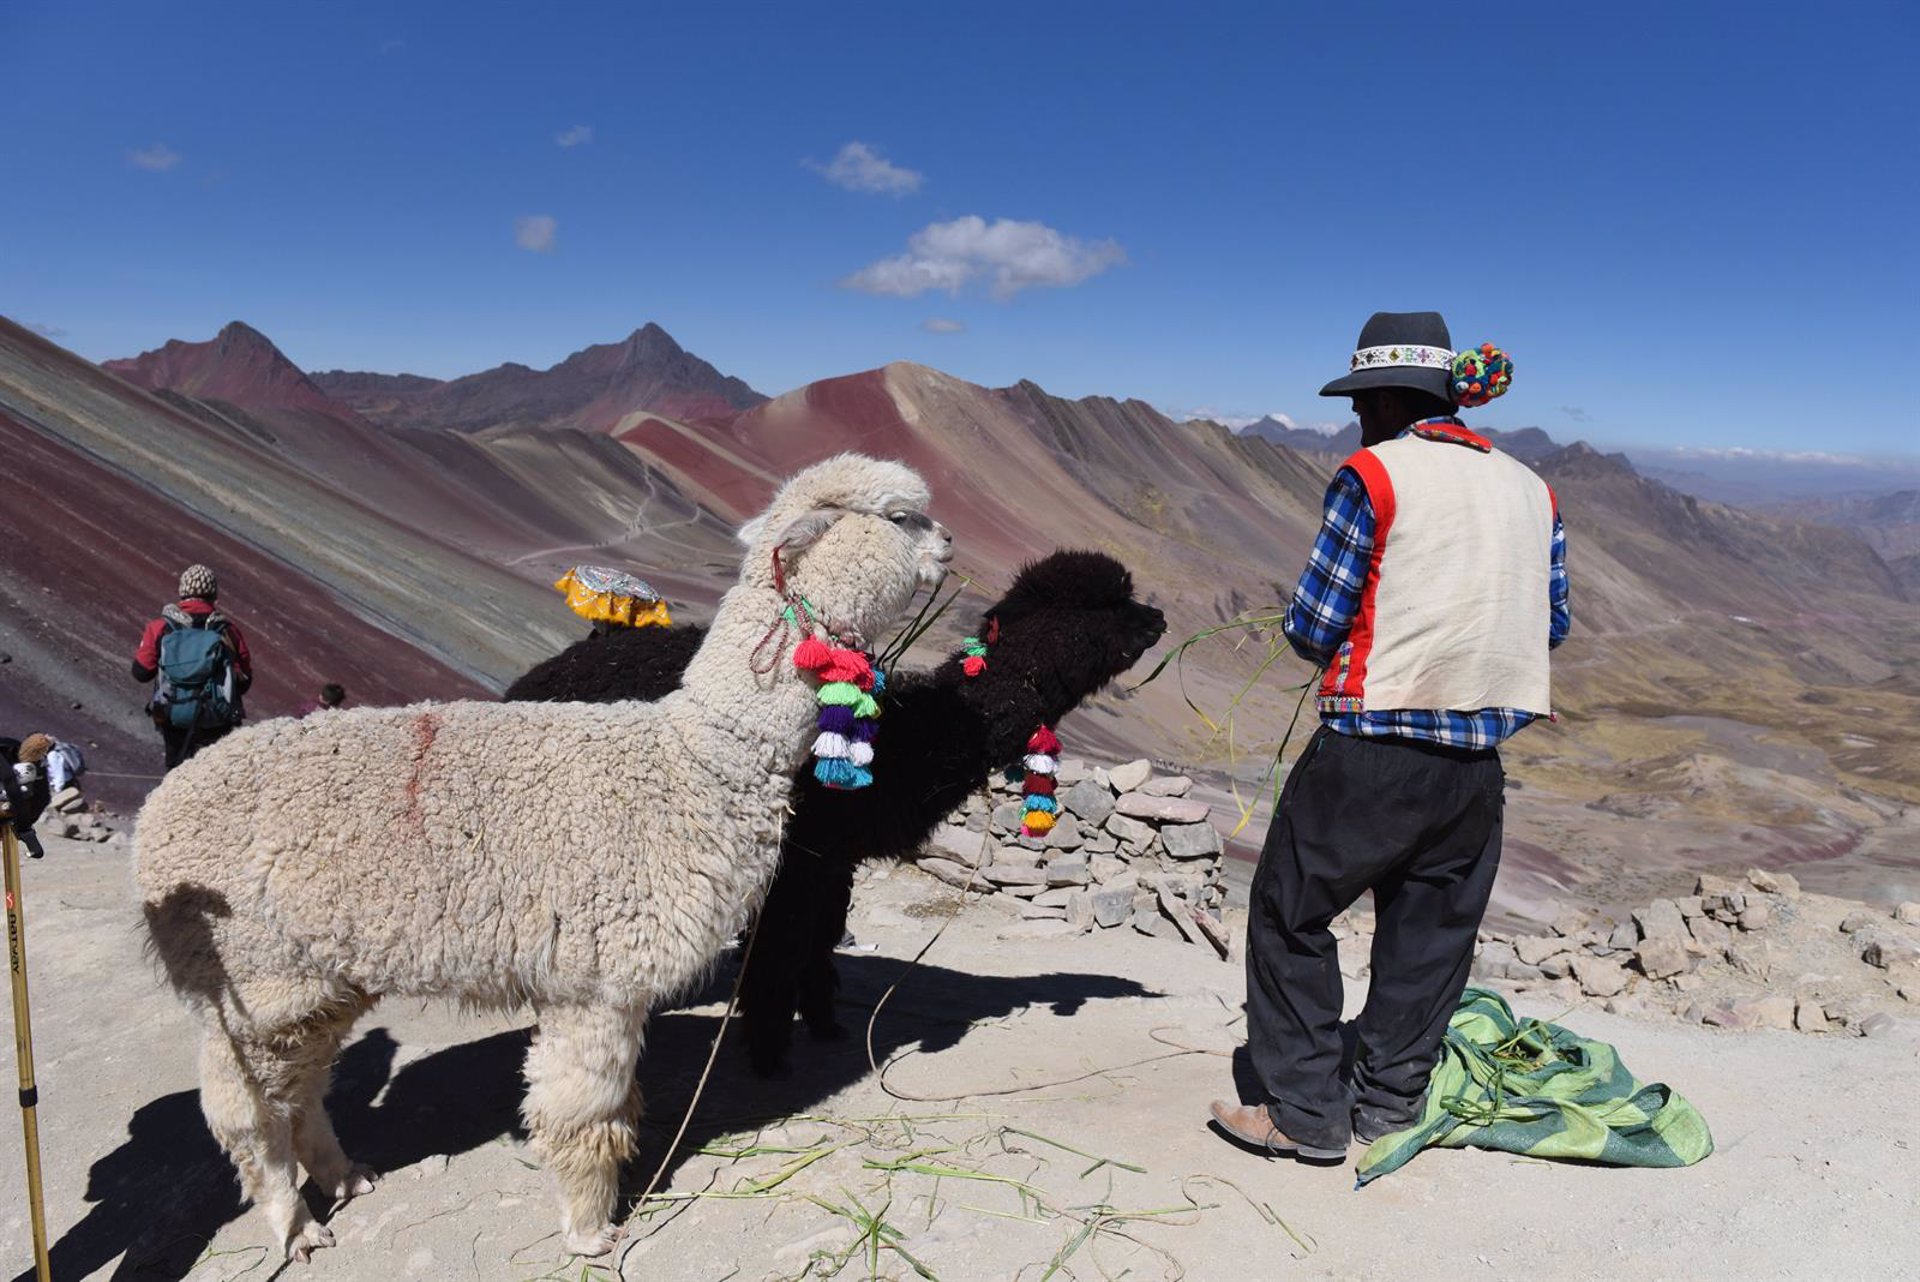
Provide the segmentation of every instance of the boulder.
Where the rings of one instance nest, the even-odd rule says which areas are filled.
[[[1838,928],[1841,932],[1850,935],[1875,926],[1886,920],[1882,914],[1874,910],[1862,908],[1849,912],[1841,921]]]
[[[1067,914],[1064,905],[1050,904],[1039,904],[1037,895],[1035,899],[1027,901],[1020,906],[1019,913],[1020,917],[1025,920],[1064,919]]]
[[[1747,999],[1734,1003],[1733,1009],[1742,1016],[1754,1027],[1790,1030],[1794,1027],[1796,1007],[1793,997],[1782,994],[1776,994]]]
[[[1144,851],[1150,848],[1158,835],[1157,828],[1125,815],[1117,813],[1109,817],[1104,826],[1123,846],[1139,851]]]
[[[1088,897],[1093,919],[1099,927],[1108,928],[1118,926],[1127,920],[1133,911],[1134,890],[1132,886],[1122,886],[1091,892]]]
[[[1614,928],[1607,941],[1608,948],[1616,952],[1632,952],[1638,942],[1638,932],[1633,922],[1622,922]]]
[[[996,891],[999,895],[1011,897],[1015,899],[1031,899],[1046,890],[1045,884],[1020,883],[999,886]]]
[[[989,862],[994,852],[994,843],[983,838],[983,834],[963,827],[959,828],[943,824],[934,834],[929,844],[933,854],[971,867]]]
[[[981,869],[981,876],[994,885],[1002,887],[1025,886],[1045,888],[1048,878],[1045,870],[1031,863],[1003,863],[997,861]]]
[[[1194,925],[1214,948],[1222,960],[1228,959],[1230,954],[1230,945],[1225,925],[1222,919],[1212,911],[1196,911],[1193,915]]]
[[[84,806],[84,798],[78,786],[69,786],[53,793],[48,802],[48,808],[61,813],[71,813],[81,810]]]
[[[1598,997],[1611,998],[1626,988],[1630,977],[1624,966],[1612,961],[1586,955],[1575,955],[1572,959],[1572,973],[1584,993]]]
[[[1702,896],[1677,897],[1674,901],[1684,918],[1691,919],[1702,915],[1704,911]]]
[[[1151,909],[1144,908],[1133,911],[1129,922],[1135,931],[1154,937],[1177,939],[1181,937],[1177,928],[1160,913]]]
[[[1706,950],[1707,955],[1716,955],[1723,952],[1732,939],[1732,931],[1728,926],[1710,917],[1701,916],[1691,919],[1688,923],[1692,938]]]
[[[1713,1026],[1736,1030],[1744,1030],[1754,1026],[1752,1016],[1731,1007],[1722,1006],[1702,1008],[1700,1022]]]
[[[1865,941],[1861,950],[1861,959],[1868,964],[1881,969],[1891,970],[1902,968],[1920,967],[1920,944],[1908,939],[1881,932],[1863,936]]]
[[[1223,849],[1222,837],[1210,822],[1189,824],[1171,824],[1161,829],[1160,835],[1169,856],[1181,860],[1203,858],[1220,854]]]
[[[1092,929],[1096,923],[1091,892],[1075,892],[1070,895],[1065,905],[1065,921],[1076,930],[1083,933]]]
[[[1079,821],[1069,815],[1058,819],[1056,823],[1043,840],[1045,846],[1052,850],[1070,851],[1077,850],[1084,844],[1085,838]]]
[[[1067,812],[1077,817],[1089,825],[1096,827],[1104,823],[1114,810],[1113,793],[1090,778],[1075,784],[1058,794],[1061,803]]]
[[[1819,1002],[1809,998],[1801,998],[1795,1003],[1794,1016],[1794,1027],[1800,1031],[1811,1033],[1822,1033],[1830,1031],[1831,1025],[1824,1009]]]
[[[1159,797],[1136,791],[1122,794],[1115,803],[1116,814],[1137,819],[1145,819],[1166,824],[1192,824],[1204,822],[1210,817],[1211,809],[1204,801],[1182,797]]]
[[[1086,836],[1079,852],[1087,857],[1097,854],[1110,854],[1118,850],[1119,842],[1112,834],[1103,828],[1089,833],[1083,827],[1083,832]]]
[[[1024,808],[1020,800],[1011,800],[998,803],[991,812],[990,825],[992,831],[999,833],[1012,833],[1020,830]]]
[[[1756,868],[1748,871],[1747,876],[1748,882],[1754,889],[1763,893],[1775,894],[1790,898],[1800,895],[1800,887],[1796,878],[1789,874],[1776,872],[1770,872]]]
[[[1575,954],[1570,952],[1561,952],[1545,959],[1539,963],[1542,972],[1550,979],[1562,979],[1574,975]]]
[[[1689,937],[1685,919],[1672,899],[1657,899],[1645,908],[1635,910],[1632,915],[1642,940],[1662,940],[1683,941]]]
[[[1750,902],[1738,918],[1738,924],[1743,931],[1751,932],[1769,928],[1772,920],[1772,911],[1769,905],[1763,901]]]
[[[1047,884],[1052,887],[1069,887],[1087,885],[1092,879],[1089,867],[1085,860],[1077,858],[1061,858],[1049,862],[1045,867]]]
[[[1669,936],[1655,936],[1644,940],[1636,950],[1635,959],[1641,971],[1652,978],[1665,978],[1686,973],[1691,967],[1691,957],[1679,939]]]
[[[1695,894],[1704,898],[1724,895],[1742,889],[1745,883],[1733,878],[1709,874],[1700,874],[1696,881]]]
[[[1138,791],[1150,796],[1169,797],[1185,797],[1190,791],[1194,783],[1190,777],[1182,775],[1149,778],[1138,786]]]
[[[1126,861],[1110,855],[1096,854],[1088,857],[1087,862],[1091,878],[1095,883],[1104,884],[1111,882],[1129,869]]]
[[[1092,778],[1092,770],[1086,759],[1075,757],[1060,758],[1056,767],[1055,777],[1060,787],[1069,787]]]
[[[1920,902],[1908,901],[1898,905],[1895,910],[1895,918],[1902,923],[1920,925]]]
[[[952,886],[965,887],[973,877],[973,870],[967,866],[945,858],[931,856],[918,859],[917,866],[936,878]],[[984,890],[985,886],[976,881],[975,884]]]
[[[1163,884],[1158,893],[1158,906],[1163,915],[1173,923],[1184,939],[1188,942],[1197,942],[1197,928],[1192,925],[1190,920],[1191,910]]]
[[[1048,889],[1037,894],[1031,902],[1045,906],[1064,907],[1080,891],[1070,886],[1059,886],[1061,887]]]
[[[1122,794],[1136,790],[1152,776],[1152,766],[1148,759],[1142,758],[1111,768],[1108,772],[1108,783],[1112,790]]]
[[[1567,943],[1561,938],[1538,936],[1525,936],[1513,940],[1513,949],[1521,962],[1537,966],[1553,955],[1567,951]]]
[[[1856,1025],[1856,1032],[1861,1036],[1872,1038],[1884,1036],[1895,1031],[1898,1025],[1894,1017],[1883,1011],[1868,1015]]]

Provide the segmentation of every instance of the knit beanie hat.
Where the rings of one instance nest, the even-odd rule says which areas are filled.
[[[179,599],[198,598],[212,600],[217,596],[217,580],[213,571],[204,565],[194,564],[181,573],[178,588]]]

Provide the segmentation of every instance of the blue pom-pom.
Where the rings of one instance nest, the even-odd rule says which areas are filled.
[[[845,759],[822,759],[815,762],[813,773],[817,781],[829,787],[851,787],[857,768]]]
[[[1024,808],[1029,811],[1037,810],[1052,813],[1057,812],[1058,806],[1055,798],[1049,796],[1029,794],[1023,798]]]
[[[873,670],[873,682],[869,693],[876,698],[885,692],[886,686],[886,674],[876,666]]]

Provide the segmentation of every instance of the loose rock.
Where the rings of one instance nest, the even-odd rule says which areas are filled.
[[[1210,814],[1210,808],[1204,801],[1182,797],[1160,797],[1137,791],[1121,795],[1115,803],[1117,814],[1139,819],[1147,819],[1166,824],[1193,824],[1205,822]]]
[[[1223,849],[1220,835],[1210,822],[1188,824],[1172,824],[1161,829],[1161,838],[1171,858],[1183,860],[1202,858],[1220,854]]]
[[[1142,758],[1110,769],[1108,773],[1108,784],[1116,792],[1124,794],[1136,790],[1152,776],[1152,767],[1149,760]]]
[[[1185,797],[1190,791],[1194,782],[1189,776],[1180,775],[1150,778],[1138,786],[1138,790],[1146,795],[1172,798]]]

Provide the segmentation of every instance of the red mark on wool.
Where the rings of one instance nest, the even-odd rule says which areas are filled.
[[[420,804],[423,770],[427,756],[437,738],[440,720],[436,713],[428,712],[419,715],[413,724],[414,753],[405,792],[407,800],[406,819],[417,827],[425,826]]]

